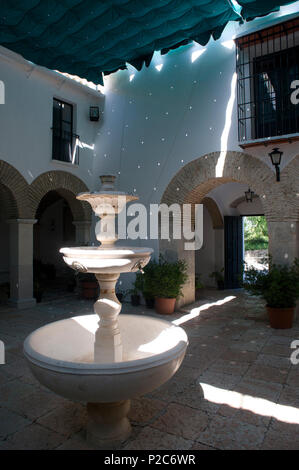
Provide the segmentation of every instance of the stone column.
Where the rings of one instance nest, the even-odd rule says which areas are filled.
[[[272,257],[273,262],[277,264],[291,264],[297,256],[299,258],[299,222],[293,221],[272,221],[268,222],[269,242],[269,252]]]
[[[9,220],[8,222],[10,226],[10,302],[18,308],[20,309],[29,308],[35,305],[36,301],[33,297],[33,227],[37,220],[21,219],[14,220]]]
[[[76,228],[76,243],[80,245],[88,243],[90,240],[90,236],[91,222],[87,221],[74,221],[73,224]]]

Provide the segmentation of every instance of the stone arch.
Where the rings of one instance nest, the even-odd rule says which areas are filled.
[[[74,221],[84,221],[91,222],[91,207],[86,202],[78,201],[75,197],[80,193],[90,191],[83,181],[70,173],[59,171],[50,171],[39,175],[29,187],[30,205],[31,217],[35,218],[38,207],[44,196],[51,191],[55,191],[68,202],[74,218]]]
[[[212,198],[208,197],[204,197],[203,201],[202,199],[202,204],[206,207],[208,211],[212,221],[213,227],[215,229],[223,228],[224,227],[224,223],[222,215],[216,202]]]
[[[162,197],[162,203],[171,204],[175,202],[180,204],[189,203],[200,203],[210,191],[220,185],[232,182],[236,182],[249,185],[255,193],[260,195],[266,218],[270,220],[277,217],[277,210],[280,210],[281,216],[288,220],[292,216],[290,207],[275,207],[273,203],[278,195],[280,202],[286,198],[285,188],[276,183],[275,174],[269,167],[260,160],[252,156],[245,153],[227,150],[222,167],[220,167],[222,157],[221,152],[215,152],[200,157],[192,161],[183,167],[172,179],[168,185]]]
[[[30,212],[28,209],[28,184],[24,177],[10,164],[0,159],[0,184],[2,188],[0,186],[0,197],[3,202],[6,209],[6,215],[8,219],[23,219],[30,218]]]
[[[238,198],[231,202],[230,207],[235,209],[242,203],[246,201],[245,195],[243,196],[242,196]],[[251,197],[254,199],[258,199],[259,197],[259,196],[255,194]]]
[[[260,196],[266,218],[268,223],[269,235],[274,241],[271,245],[272,249],[277,247],[277,238],[275,234],[277,221],[287,223],[291,220],[295,220],[294,211],[289,203],[287,186],[277,182],[273,170],[259,159],[242,152],[228,151],[224,153],[215,152],[204,155],[192,161],[183,167],[170,181],[162,197],[161,203],[169,205],[176,203],[181,204],[191,203],[193,205],[202,203],[212,189],[226,183],[236,182],[248,185],[254,192]],[[186,251],[184,247],[184,240],[160,240],[160,251],[166,254],[170,259],[177,258],[185,259],[188,266],[189,279],[183,289],[183,296],[178,305],[182,305],[194,301],[194,277],[195,273],[194,252]]]

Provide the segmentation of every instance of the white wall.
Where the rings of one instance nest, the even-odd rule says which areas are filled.
[[[138,72],[130,66],[127,71],[119,71],[105,79],[105,114],[104,123],[97,137],[98,154],[95,163],[95,176],[102,173],[120,171],[119,186],[130,191],[135,190],[143,203],[159,202],[168,183],[183,165],[205,154],[216,151],[234,150],[242,151],[238,144],[237,125],[236,91],[234,79],[236,58],[233,37],[242,33],[267,26],[280,18],[299,11],[299,1],[296,4],[282,8],[280,12],[240,26],[237,22],[227,26],[221,39],[215,42],[211,40],[205,48],[195,44],[183,47],[162,56],[157,52],[150,67]],[[284,153],[282,167],[299,153],[299,143],[278,145]],[[267,148],[262,145],[245,152],[256,156],[265,162],[274,171],[268,155],[273,146]],[[198,50],[204,51],[196,61],[192,62],[192,54]],[[154,67],[163,63],[163,67],[160,72]]]
[[[80,148],[80,167],[52,160],[52,109],[54,97],[67,101],[74,105],[74,114],[76,126],[74,130],[80,137],[81,141],[91,147],[95,145],[95,136],[98,130],[98,125],[89,121],[89,106],[98,104],[102,107],[103,97],[97,92],[59,74],[40,67],[34,67],[19,56],[3,48],[0,48],[0,79],[5,85],[5,104],[0,106],[0,159],[4,160],[14,166],[30,184],[39,175],[50,170],[58,170],[71,172],[83,180],[90,188],[93,183],[93,169],[94,159],[97,153],[96,148]]]

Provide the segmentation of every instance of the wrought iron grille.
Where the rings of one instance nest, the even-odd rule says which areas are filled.
[[[237,84],[239,143],[253,140],[294,134],[299,132],[299,106],[292,102],[291,97],[294,90],[291,86],[295,80],[299,80],[299,17],[260,31],[236,39],[236,66],[238,79]]]

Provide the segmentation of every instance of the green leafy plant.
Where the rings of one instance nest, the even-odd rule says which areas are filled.
[[[195,278],[195,290],[201,289],[204,288],[204,284],[202,282],[200,278],[201,278],[201,274],[197,274]]]
[[[243,287],[251,294],[261,296],[266,302],[268,307],[277,308],[286,308],[295,307],[296,301],[299,297],[299,261],[297,258],[291,266],[283,265],[278,265],[270,263],[269,270],[259,271],[254,268],[250,268],[244,272],[244,276]]]
[[[215,271],[210,274],[209,277],[213,279],[214,278],[216,282],[224,282],[224,268],[223,268],[219,271]]]
[[[153,260],[147,269],[145,268],[145,273],[144,288],[143,292],[149,294],[153,297],[158,298],[179,298],[182,294],[182,288],[188,277],[187,274],[187,266],[185,261],[179,260],[175,262],[167,262],[161,255],[158,262]]]

